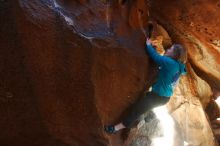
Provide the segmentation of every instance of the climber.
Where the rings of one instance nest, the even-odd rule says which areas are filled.
[[[151,39],[147,38],[146,41],[146,45],[145,49],[148,54],[153,61],[159,66],[159,75],[157,80],[152,86],[152,90],[147,92],[145,96],[139,98],[130,108],[128,115],[121,122],[115,125],[108,125],[104,126],[104,130],[109,134],[112,134],[122,129],[127,128],[132,128],[133,126],[138,120],[141,116],[141,115],[150,110],[156,107],[166,104],[169,100],[173,93],[174,88],[180,76],[186,73],[185,65],[186,59],[186,51],[184,47],[182,45],[178,44],[173,44],[170,48],[166,50],[165,54],[163,56],[157,53],[157,52],[153,47],[151,41]]]

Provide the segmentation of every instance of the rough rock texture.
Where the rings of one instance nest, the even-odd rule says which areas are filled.
[[[21,146],[25,145],[38,146],[102,146],[109,145],[118,146],[123,144],[120,133],[108,137],[102,130],[103,125],[120,121],[126,113],[126,108],[141,94],[144,89],[149,87],[155,79],[157,68],[144,52],[144,32],[143,28],[146,24],[147,20],[152,19],[160,24],[155,32],[154,36],[163,36],[163,47],[167,48],[172,41],[182,43],[189,51],[189,61],[186,65],[190,72],[182,81],[168,106],[172,116],[175,120],[179,139],[178,144],[186,141],[191,145],[211,146],[215,145],[209,123],[203,109],[208,105],[211,97],[211,87],[220,90],[220,68],[219,64],[220,48],[218,35],[219,31],[219,2],[206,0],[194,1],[181,1],[159,0],[149,1],[139,0],[135,1],[129,0],[110,1],[106,0],[30,0],[1,0],[0,5],[0,91],[0,111],[1,115],[0,122],[0,145],[9,146]],[[135,140],[135,136],[129,136],[130,140]],[[171,35],[170,39],[165,30]],[[149,9],[150,17],[147,15]]]
[[[197,0],[189,2],[187,1],[163,1],[157,0],[151,2],[151,12],[155,19],[164,26],[171,36],[173,40],[184,44],[188,49],[189,59],[192,65],[201,78],[205,79],[214,89],[214,87],[219,90],[220,86],[219,82],[220,78],[220,65],[218,57],[220,53],[219,44],[219,27],[216,27],[220,22],[218,18],[220,13],[219,10],[219,1],[215,1]],[[169,5],[165,4],[169,3]],[[166,5],[166,7],[162,6]]]

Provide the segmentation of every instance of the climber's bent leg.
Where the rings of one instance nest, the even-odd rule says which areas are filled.
[[[140,97],[131,107],[129,112],[127,116],[122,122],[123,125],[127,128],[132,128],[132,127],[135,123],[140,117],[141,115],[150,110],[158,106],[163,105],[167,103],[169,99],[168,97],[164,97],[160,96],[153,92],[148,92],[144,97]]]
[[[127,128],[132,128],[132,127],[136,121],[140,118],[141,115],[157,106],[163,105],[167,103],[169,99],[168,97],[164,97],[160,96],[155,93],[151,92],[147,92],[145,96],[141,97],[133,104],[128,112],[129,112],[127,116],[121,123],[114,125],[110,125],[104,126],[104,129],[106,133],[112,134],[122,129]]]

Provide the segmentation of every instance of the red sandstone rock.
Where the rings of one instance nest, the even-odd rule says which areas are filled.
[[[0,104],[1,109],[0,128],[0,145],[18,146],[22,145],[41,146],[104,146],[110,143],[114,146],[123,145],[119,134],[110,137],[104,134],[102,129],[103,124],[114,123],[123,118],[125,109],[140,95],[143,90],[151,85],[156,75],[156,66],[148,58],[144,51],[144,33],[141,27],[145,27],[148,20],[153,18],[169,32],[173,41],[182,43],[189,51],[189,62],[200,77],[208,82],[210,86],[220,90],[219,59],[218,61],[219,52],[218,23],[218,4],[204,0],[198,3],[182,1],[150,1],[150,18],[148,14],[148,1],[141,0],[135,1],[119,1],[97,0],[93,1],[43,0],[39,1],[35,0],[30,1],[26,0],[8,1],[0,1],[0,38],[1,42],[0,69]],[[189,78],[185,81],[191,95],[195,95],[197,101],[201,101],[204,107],[208,104],[211,90],[205,90],[206,84],[202,81],[189,73]],[[167,33],[158,29],[157,33],[167,39]],[[169,46],[171,40],[164,39],[163,46]],[[205,123],[205,129],[209,128],[205,117],[200,123]],[[195,137],[191,137],[191,142],[197,142]],[[200,83],[205,85],[200,89]],[[140,18],[139,15],[140,9],[142,13]],[[204,113],[199,110],[200,115]]]

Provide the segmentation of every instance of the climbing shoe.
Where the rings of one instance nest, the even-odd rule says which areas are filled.
[[[107,125],[109,126],[104,126],[104,131],[109,134],[114,134],[116,131],[114,125]]]

